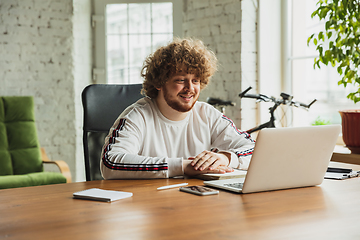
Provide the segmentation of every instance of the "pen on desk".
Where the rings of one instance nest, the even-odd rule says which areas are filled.
[[[184,186],[188,185],[188,183],[183,183],[179,184],[169,185],[166,186],[158,187],[157,190],[161,190],[173,188]]]

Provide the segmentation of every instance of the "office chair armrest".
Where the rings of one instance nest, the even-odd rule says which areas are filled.
[[[61,160],[57,160],[53,161],[49,159],[46,153],[44,148],[41,148],[41,154],[42,162],[45,163],[54,164],[58,167],[60,171],[65,177],[67,179],[67,183],[71,183],[71,173],[68,165],[65,161]]]

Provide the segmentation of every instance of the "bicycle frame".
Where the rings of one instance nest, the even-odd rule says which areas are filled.
[[[274,112],[278,105],[276,106],[271,107],[273,108],[269,108],[270,110],[270,120],[267,122],[259,125],[255,127],[245,131],[249,134],[250,134],[254,132],[258,131],[264,128],[275,128],[275,121]]]

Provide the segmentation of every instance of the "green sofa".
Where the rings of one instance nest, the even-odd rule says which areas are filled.
[[[33,97],[0,97],[0,189],[22,187],[62,183],[71,182],[71,176],[67,164],[63,161],[50,161],[47,157],[44,149],[41,149],[37,136],[34,113],[34,104]],[[43,163],[47,162],[53,163],[60,167],[60,172],[44,172]]]

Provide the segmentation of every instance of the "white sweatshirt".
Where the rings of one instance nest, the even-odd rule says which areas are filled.
[[[202,102],[196,102],[193,108],[184,120],[178,121],[172,121],[164,117],[159,110],[155,102],[148,98],[143,98],[127,108],[119,117],[114,124],[105,140],[105,144],[102,151],[101,165],[101,171],[104,179],[149,178],[166,178],[183,175],[182,161],[190,157],[194,157],[205,150],[210,150],[215,147],[220,151],[230,152],[231,156],[230,167],[245,169],[248,168],[254,146],[254,142],[246,132],[239,131],[235,126],[233,122],[209,104]]]

